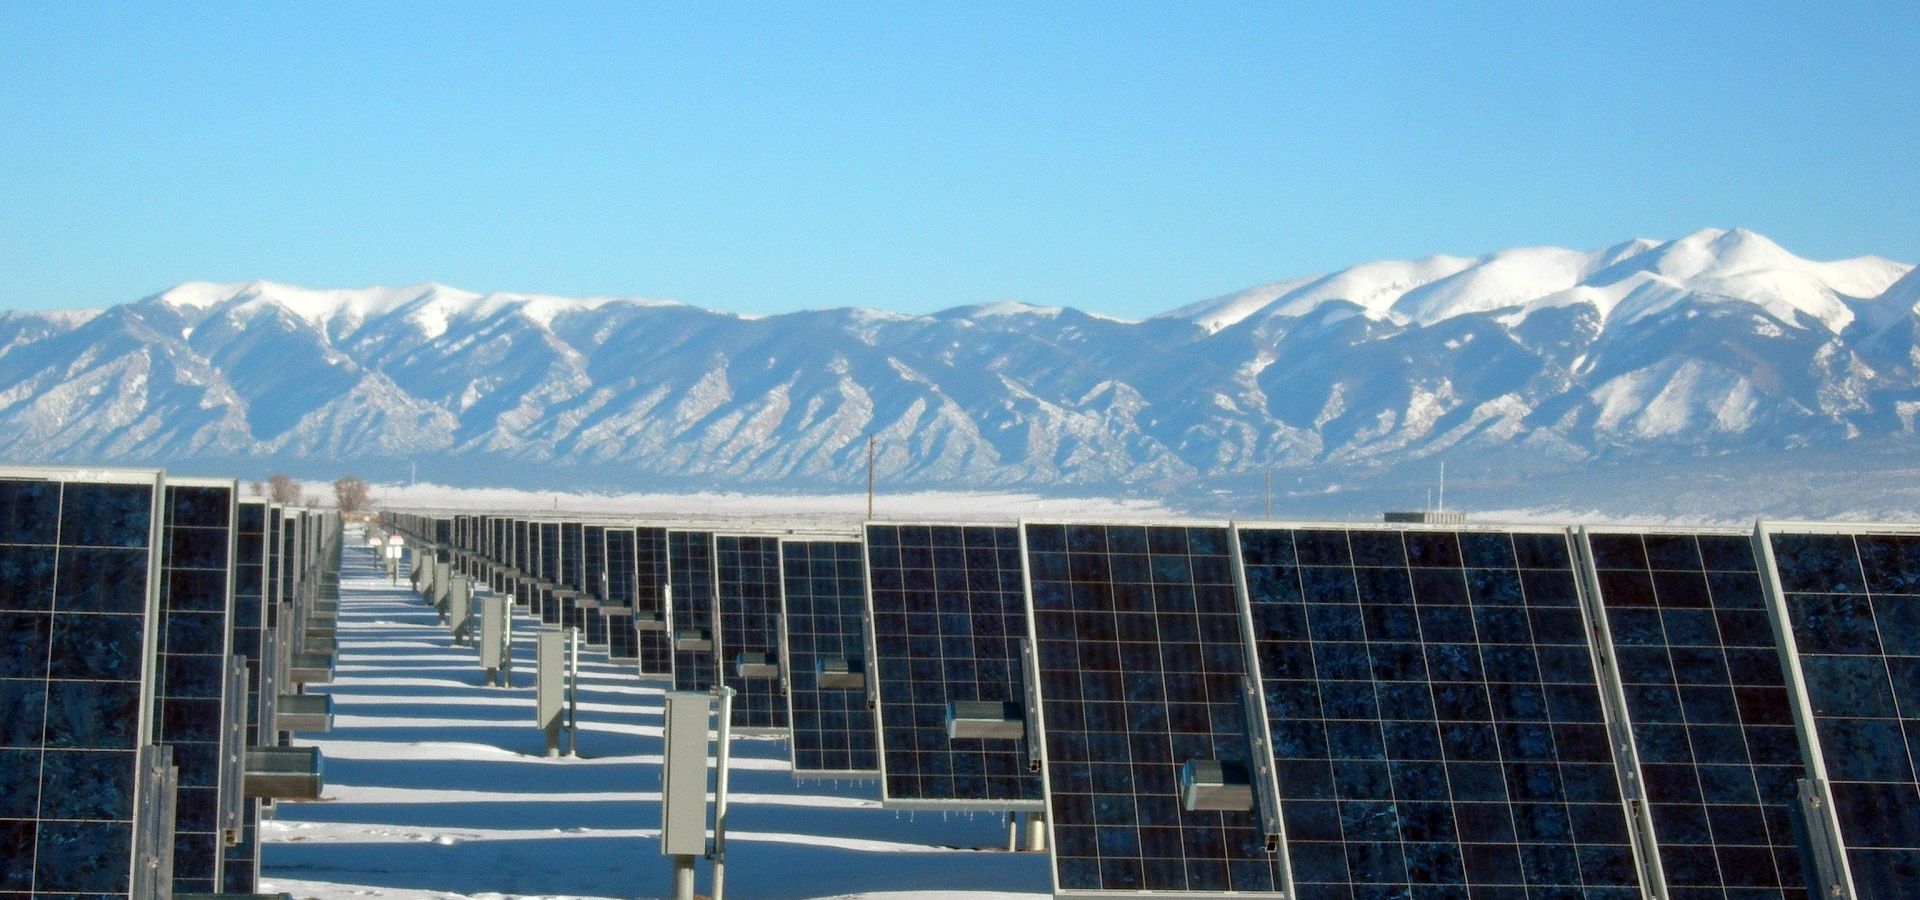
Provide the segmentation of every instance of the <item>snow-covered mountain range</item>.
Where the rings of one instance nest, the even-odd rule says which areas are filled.
[[[15,460],[110,462],[268,461],[325,475],[344,468],[404,473],[410,461],[456,482],[509,484],[583,479],[622,486],[847,487],[864,479],[868,435],[874,435],[879,473],[894,486],[1167,486],[1290,467],[1369,468],[1492,450],[1545,462],[1847,445],[1912,448],[1920,397],[1920,271],[1876,256],[1829,262],[1804,260],[1754,232],[1707,230],[1669,241],[1637,240],[1592,251],[1526,247],[1480,257],[1381,262],[1257,287],[1132,323],[1062,308],[996,303],[917,316],[850,307],[755,318],[653,300],[476,294],[438,285],[319,291],[271,283],[188,284],[108,310],[0,315],[0,456]]]

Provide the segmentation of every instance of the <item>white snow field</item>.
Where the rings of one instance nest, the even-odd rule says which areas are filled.
[[[323,750],[326,784],[322,802],[284,805],[264,825],[263,889],[305,898],[458,897],[657,897],[670,893],[669,868],[658,844],[660,731],[664,687],[583,649],[577,758],[548,759],[533,720],[533,623],[517,615],[513,687],[484,687],[475,649],[455,647],[430,607],[374,569],[372,553],[349,535],[342,565],[337,677],[321,690],[334,696],[334,726],[329,733],[297,736]],[[733,898],[1033,898],[1047,895],[1049,879],[1047,855],[1005,852],[1007,827],[1003,816],[881,811],[874,782],[794,782],[787,770],[785,741],[736,738],[733,744],[725,896]],[[698,892],[708,892],[709,863],[700,862]]]

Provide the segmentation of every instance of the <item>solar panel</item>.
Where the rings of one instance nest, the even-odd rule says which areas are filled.
[[[669,582],[667,530],[643,527],[634,529],[633,603],[638,671],[642,677],[671,677],[673,670],[672,636],[667,626],[668,610],[666,600]]]
[[[712,532],[670,531],[666,534],[671,607],[668,620],[672,650],[671,672],[674,691],[705,691],[713,687],[717,679],[716,650],[717,637],[714,626],[714,536]]]
[[[1287,883],[1275,831],[1270,844],[1253,773],[1272,769],[1261,757],[1265,726],[1257,717],[1228,527],[1026,523],[1024,529],[1036,671],[1056,895],[1127,894],[1284,897]]]
[[[1805,778],[1779,655],[1748,535],[1612,531],[1587,529],[1583,536],[1592,565],[1594,589],[1631,728],[1632,743],[1665,885],[1672,895],[1696,898],[1807,897],[1794,823],[1798,779]]]
[[[586,588],[584,562],[584,524],[576,521],[568,521],[559,524],[560,544],[559,554],[560,566],[558,576],[549,578],[562,586],[583,592]]]
[[[233,652],[244,657],[248,668],[246,707],[248,744],[258,745],[265,742],[260,735],[265,643],[264,631],[266,558],[265,553],[267,506],[263,500],[241,499],[236,510],[235,533],[234,603],[232,633]],[[260,809],[257,800],[244,799],[241,828],[236,842],[226,848],[221,893],[252,893],[257,887],[258,874]]]
[[[538,555],[537,551],[538,529],[529,520],[515,520],[515,567],[519,573],[515,583],[515,604],[525,610],[532,611],[534,572]]]
[[[950,703],[1019,703],[1025,695],[1019,651],[1026,629],[1025,596],[1017,526],[872,524],[866,525],[868,609],[873,628],[873,676],[880,741],[883,803],[890,808],[1039,810],[1043,790],[1039,773],[1030,771],[1025,739],[949,737]]]
[[[1271,729],[1291,880],[1300,900],[1357,896],[1465,896],[1639,897],[1637,868],[1566,534],[1560,531],[1241,527],[1238,536],[1267,720]]]
[[[607,600],[606,569],[607,565],[605,536],[608,530],[605,526],[587,525],[582,527],[583,576],[584,582],[582,589],[591,596]]]
[[[219,883],[223,856],[221,764],[227,750],[225,693],[231,645],[230,625],[233,603],[231,577],[235,485],[233,481],[184,483],[175,479],[164,487],[161,600],[154,727],[157,742],[172,746],[178,777],[172,875],[176,890],[188,893],[213,893]]]
[[[732,702],[731,721],[735,728],[750,731],[785,731],[789,718],[782,682],[781,643],[779,638],[781,591],[780,542],[777,537],[749,535],[716,535],[714,545],[717,642],[715,649],[722,683],[738,691]]]
[[[0,891],[22,894],[128,894],[132,889],[135,836],[142,824],[134,806],[146,782],[138,752],[152,737],[154,634],[158,609],[157,547],[159,472],[81,472],[0,468],[0,652]]]
[[[878,774],[877,735],[866,687],[865,583],[861,543],[856,540],[783,540],[780,545],[782,559],[784,644],[788,669],[788,695],[793,773],[798,776],[837,777]]]
[[[611,614],[608,632],[608,658],[614,661],[638,661],[638,637],[633,620],[635,565],[635,537],[634,528],[602,528],[602,565],[604,572],[604,594],[609,610],[623,610],[627,612]]]
[[[1790,625],[1790,638],[1797,653],[1792,680],[1803,693],[1805,706],[1797,710],[1814,769],[1825,778],[1837,839],[1856,899],[1909,897],[1920,880],[1920,713],[1920,534],[1882,530],[1763,525],[1756,536],[1771,564],[1766,570],[1775,615]]]
[[[537,522],[535,545],[537,553],[534,562],[533,574],[536,580],[550,585],[556,583],[560,577],[561,551],[560,526],[558,522]],[[559,620],[559,611],[556,605],[550,603],[536,591],[534,612],[545,624],[557,624]]]

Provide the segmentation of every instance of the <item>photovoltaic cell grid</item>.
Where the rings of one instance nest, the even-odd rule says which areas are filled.
[[[1245,773],[1252,771],[1253,735],[1245,713],[1248,666],[1228,528],[1034,523],[1025,526],[1056,889],[1074,895],[1113,891],[1281,896],[1286,885],[1280,855],[1269,852],[1257,806],[1244,811],[1186,810],[1181,800],[1180,769],[1189,761],[1219,761]]]
[[[1622,687],[1665,882],[1675,898],[1805,898],[1807,893],[1793,820],[1798,779],[1805,777],[1778,652],[1750,539],[1739,535],[1588,532],[1587,537],[1616,670]]]
[[[603,526],[593,526],[589,525],[582,528],[583,589],[592,596],[603,600],[607,599],[607,589],[605,576],[606,564],[606,535],[607,529]]]
[[[143,705],[143,671],[151,660],[146,635],[155,613],[153,538],[158,475],[139,483],[59,482],[0,472],[0,692],[0,891],[25,895],[124,894],[131,890],[138,749],[151,736]]]
[[[827,775],[878,774],[876,726],[865,688],[821,688],[816,669],[821,659],[835,658],[863,664],[867,646],[864,623],[865,585],[860,541],[787,541],[781,542],[786,651],[789,669],[788,701],[792,735],[792,766],[796,774]]]
[[[223,849],[220,768],[226,739],[223,697],[228,672],[231,550],[234,494],[232,486],[166,485],[162,554],[161,606],[154,720],[156,742],[171,745],[178,772],[173,879],[178,891],[208,893],[216,889]]]
[[[636,624],[644,617],[668,613],[664,599],[669,582],[667,540],[667,530],[660,528],[635,528],[633,604]],[[670,632],[661,628],[637,631],[638,670],[641,675],[656,676],[670,676],[673,672],[673,659]]]
[[[1041,800],[1041,778],[1028,769],[1025,741],[948,737],[947,712],[949,701],[1022,702],[1024,692],[1019,647],[1026,631],[1024,579],[1016,527],[870,523],[866,528],[870,612],[875,650],[870,673],[877,684],[884,801],[896,806],[1015,809],[1036,807]]]
[[[586,590],[584,562],[584,528],[581,522],[562,522],[560,526],[560,567],[558,577],[550,580],[578,591]]]
[[[718,624],[717,658],[722,682],[739,692],[732,702],[731,721],[736,728],[782,730],[788,726],[787,704],[779,677],[742,677],[738,666],[743,654],[760,654],[777,667],[782,650],[779,639],[781,590],[780,541],[776,536],[717,535],[715,539],[716,597],[715,620]]]
[[[1857,898],[1910,897],[1920,878],[1920,724],[1920,535],[1803,533],[1786,531],[1770,534],[1771,549],[1811,708],[1813,727],[1821,752]]]
[[[550,584],[556,583],[561,576],[560,569],[562,551],[559,522],[539,522],[536,529],[536,543],[535,578]],[[534,612],[544,623],[553,624],[559,622],[559,610],[550,593],[536,590],[534,594]]]
[[[1627,898],[1639,896],[1636,867],[1566,537],[1560,533],[1244,528],[1239,533],[1257,656],[1273,743],[1291,876],[1300,900],[1362,896],[1461,896]]]
[[[248,667],[248,690],[247,699],[249,743],[260,745],[270,743],[273,735],[260,735],[264,641],[262,625],[264,613],[265,547],[267,508],[263,502],[243,500],[237,506],[235,533],[233,652],[245,656]],[[237,843],[226,848],[222,893],[253,893],[257,888],[259,801],[246,798],[243,802],[242,828]]]
[[[717,676],[716,650],[717,642],[714,626],[714,535],[710,532],[668,531],[666,535],[669,579],[671,591],[670,632],[673,688],[678,691],[704,691],[713,687]],[[695,640],[705,640],[705,649],[682,645]]]
[[[634,605],[635,555],[635,534],[633,528],[604,528],[603,533],[603,565],[606,573],[605,598],[610,607],[631,609]],[[627,661],[638,659],[638,634],[633,625],[631,617],[616,621],[616,627],[609,628],[609,659]],[[625,622],[624,627],[619,627],[618,622]]]

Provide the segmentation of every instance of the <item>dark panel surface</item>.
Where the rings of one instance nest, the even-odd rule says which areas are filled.
[[[662,528],[641,527],[634,530],[633,598],[636,624],[651,616],[661,616],[667,613],[665,599],[669,582],[667,543],[667,531]],[[670,633],[663,628],[643,628],[636,633],[636,646],[639,674],[651,676],[671,676],[673,660]]]
[[[1856,893],[1862,900],[1912,896],[1920,877],[1920,695],[1920,535],[1777,532],[1771,536],[1771,547],[1799,660]]]
[[[1792,821],[1797,779],[1806,777],[1793,727],[1786,683],[1748,537],[1678,533],[1588,533],[1599,592],[1628,711],[1664,875],[1673,897],[1718,899],[1806,897],[1806,884]]]
[[[1181,802],[1179,773],[1186,762],[1215,761],[1251,773],[1254,747],[1245,711],[1249,669],[1227,527],[1167,527],[1028,524],[1025,529],[1042,712],[1056,885],[1061,892],[1118,891],[1213,895],[1229,891],[1255,896],[1278,896],[1284,888],[1281,856],[1269,852],[1258,811],[1186,810]]]
[[[1640,896],[1627,823],[1567,541],[1563,533],[1250,528],[1239,531],[1260,671],[1277,764],[1290,868],[1299,900],[1377,896],[1473,896],[1627,898]]]
[[[878,772],[877,739],[872,711],[868,707],[864,687],[822,688],[815,670],[822,658],[843,659],[864,666],[867,643],[864,624],[865,582],[859,541],[786,541],[781,543],[785,624],[794,771],[806,774],[874,774]]]
[[[635,533],[633,528],[604,528],[602,536],[602,566],[605,572],[605,598],[610,608],[625,608],[631,610],[634,605],[635,551]],[[608,659],[619,661],[636,661],[638,657],[638,635],[633,626],[632,616],[622,619],[615,617],[609,631]]]
[[[714,686],[717,675],[716,654],[720,649],[713,615],[714,605],[713,558],[714,536],[711,532],[668,531],[666,536],[671,604],[669,641],[676,634],[707,641],[706,648],[682,648],[676,643],[671,653],[673,688],[680,691],[704,691]]]
[[[716,586],[716,620],[718,624],[720,678],[739,693],[733,700],[731,719],[735,728],[784,729],[788,726],[787,703],[779,677],[748,678],[740,675],[739,664],[743,654],[760,654],[778,666],[782,650],[779,639],[781,587],[778,537],[721,535],[715,538]]]
[[[154,729],[156,741],[172,746],[178,776],[173,879],[180,892],[212,892],[217,888],[221,857],[220,763],[226,735],[222,729],[231,608],[230,557],[234,497],[232,487],[168,485],[165,490],[161,601]]]
[[[885,800],[904,804],[971,806],[1029,806],[1041,800],[1040,776],[1028,770],[1025,741],[949,738],[945,719],[950,701],[1021,702],[1023,694],[1019,649],[1025,630],[1023,573],[1016,527],[989,526],[870,524],[866,527],[871,616],[876,651],[873,668],[877,690]]]
[[[0,662],[0,873],[0,893],[43,895],[128,892],[132,857],[132,825],[137,785],[137,748],[151,737],[142,699],[152,697],[146,630],[156,610],[150,591],[157,576],[150,557],[157,489],[153,483],[57,482],[0,472]]]

